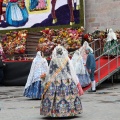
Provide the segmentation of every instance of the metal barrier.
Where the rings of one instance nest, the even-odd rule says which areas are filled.
[[[103,50],[103,46],[101,45],[104,45],[103,41],[100,39],[94,39],[93,41],[88,44],[93,48],[93,49],[95,57],[96,59],[98,57],[102,54]]]
[[[117,55],[113,56],[115,57],[111,59],[111,55],[108,54],[108,56],[107,54],[108,52],[107,50],[104,54],[101,46],[101,42],[103,42],[98,39],[97,39],[95,40],[94,41],[90,43],[90,47],[91,45],[94,51],[95,56],[96,60],[98,63],[97,70],[96,68],[95,74],[98,74],[98,81],[97,85],[104,81],[106,79],[110,77],[111,76],[120,69],[119,62],[120,62],[119,59],[120,55],[118,54],[120,50],[119,51],[120,45],[119,43],[116,47],[115,45],[114,47],[109,49],[109,51],[114,50],[112,49],[117,49]],[[102,78],[102,81],[101,78],[101,71],[103,67],[104,69],[104,67],[108,68],[106,70],[108,73],[106,77]],[[105,53],[107,56],[107,57],[105,59],[107,58],[108,60],[107,61],[109,62],[105,63],[107,64],[101,65],[100,59],[101,61],[101,58],[105,57]],[[111,72],[110,70],[111,66],[110,67],[111,62],[112,62],[115,61],[116,68],[117,69]],[[100,44],[100,47],[96,49],[95,50],[96,41],[98,44],[98,40]],[[99,52],[99,56],[96,56],[96,54],[95,54],[98,50]],[[92,46],[93,45],[95,46]]]

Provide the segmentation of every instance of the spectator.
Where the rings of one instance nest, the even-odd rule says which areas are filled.
[[[3,74],[3,69],[5,65],[5,63],[3,63],[1,54],[0,56],[0,84],[1,86],[3,82],[4,72]]]

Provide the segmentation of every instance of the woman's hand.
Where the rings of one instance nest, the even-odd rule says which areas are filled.
[[[84,94],[83,90],[80,84],[80,82],[77,86],[78,90],[78,92],[80,96]]]
[[[88,73],[91,73],[91,69],[88,69]]]
[[[45,79],[46,75],[44,72],[40,77],[41,79]]]

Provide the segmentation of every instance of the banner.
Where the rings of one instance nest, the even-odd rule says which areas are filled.
[[[12,29],[27,28],[44,27],[62,25],[69,25],[80,24],[83,20],[84,15],[81,18],[81,14],[84,14],[84,7],[82,6],[81,8],[81,1],[83,0],[10,0],[7,2],[3,0],[1,0],[0,3],[0,30],[7,30]],[[83,5],[83,1],[82,4]]]

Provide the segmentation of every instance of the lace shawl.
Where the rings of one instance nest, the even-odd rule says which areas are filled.
[[[67,51],[64,47],[60,46],[58,46],[53,50],[52,57],[52,58],[50,62],[49,69],[45,80],[45,84],[47,81],[51,81],[51,77],[52,78],[52,82],[61,80],[65,80],[69,79],[73,80],[76,84],[76,86],[79,82],[78,78],[77,77],[72,64],[68,56],[68,52]],[[57,74],[53,79],[52,77],[54,73],[55,73],[57,69],[61,67],[62,66],[63,66],[61,71],[58,73]],[[61,55],[57,53],[57,52],[60,47],[62,49],[62,53]],[[66,59],[68,60],[66,64],[64,66],[63,64]]]
[[[42,73],[47,73],[48,69],[48,64],[46,59],[42,57],[40,52],[37,52],[37,54],[32,63],[29,75],[28,76],[27,82],[25,86],[25,88],[29,87],[31,84],[37,81],[42,81],[42,78],[41,80],[40,75],[44,74]]]

